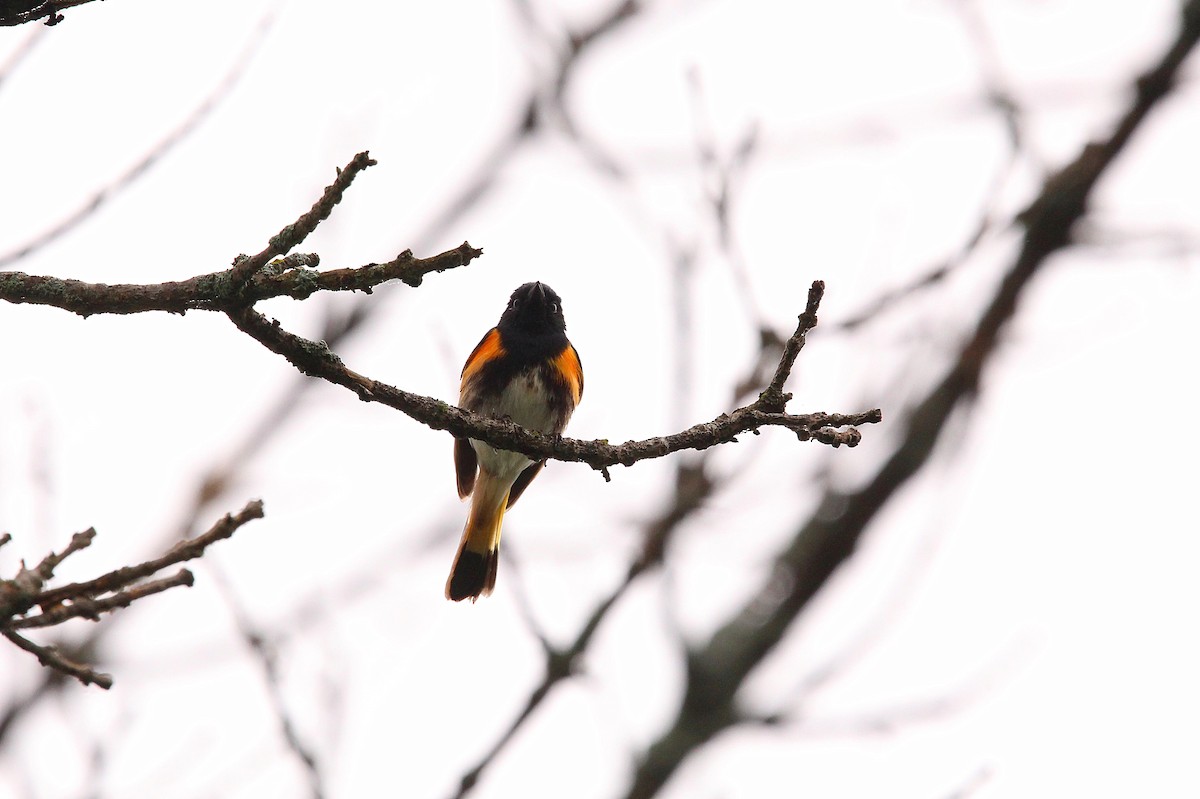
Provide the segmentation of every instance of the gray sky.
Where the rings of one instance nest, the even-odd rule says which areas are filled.
[[[702,642],[757,586],[824,484],[855,485],[888,455],[906,409],[939,373],[1015,252],[1018,236],[1006,222],[1032,198],[1045,175],[1109,129],[1135,75],[1159,55],[1176,31],[1175,2],[682,2],[655,4],[579,61],[564,98],[577,136],[558,117],[507,159],[484,198],[451,224],[429,231],[519,118],[519,104],[555,65],[555,50],[521,22],[520,3],[178,3],[114,0],[72,10],[57,28],[0,30],[0,65],[33,34],[41,38],[0,86],[0,255],[25,244],[108,185],[185,121],[252,47],[236,82],[196,129],[74,231],[6,269],[102,282],[159,282],[222,269],[296,217],[358,150],[379,159],[302,249],[332,268],[388,260],[408,246],[427,256],[469,240],[486,254],[469,267],[382,292],[372,321],[337,350],[352,369],[408,390],[453,401],[461,363],[519,283],[542,279],[560,292],[588,386],[567,434],[616,442],[671,432],[729,409],[730,388],[755,358],[757,322],[790,332],[811,280],[827,281],[820,322],[789,383],[793,411],[885,409],[859,448],[831,450],[773,429],[714,455],[725,486],[676,537],[665,572],[639,582],[603,624],[580,677],[560,687],[487,772],[475,796],[616,796],[628,778],[631,760],[675,714],[682,675],[677,639]],[[1197,605],[1195,355],[1200,336],[1195,161],[1200,119],[1194,66],[1102,183],[1081,245],[1055,257],[1024,299],[970,414],[962,414],[932,463],[877,519],[863,545],[742,693],[747,707],[794,716],[782,729],[732,731],[691,758],[662,795],[747,798],[780,792],[835,797],[1195,795],[1200,696],[1193,610]],[[325,796],[445,796],[506,728],[541,675],[542,654],[523,606],[550,640],[564,643],[625,574],[645,522],[671,493],[669,461],[614,468],[612,484],[584,466],[553,463],[507,519],[497,594],[471,607],[446,603],[441,590],[465,513],[454,493],[449,437],[332,386],[318,385],[198,523],[262,497],[268,512],[198,564],[196,587],[151,599],[121,616],[102,649],[113,692],[73,687],[26,719],[0,752],[0,796],[229,797],[301,795],[310,783],[282,738],[258,659],[246,650],[237,621],[279,636],[279,701],[319,761]],[[224,463],[291,384],[294,370],[215,314],[79,318],[51,307],[0,306],[0,528],[15,538],[0,554],[0,575],[95,525],[98,543],[61,570],[64,582],[161,550],[208,469]],[[754,131],[754,148],[733,186],[733,250],[721,249],[698,149],[707,142],[727,161]],[[836,326],[961,251],[986,211],[997,221],[953,275],[849,334]],[[350,296],[263,303],[287,328],[319,339],[326,315],[352,307]],[[532,3],[536,24],[560,44],[562,27],[587,25],[607,3]],[[689,358],[679,361],[673,257],[691,251]],[[0,649],[0,706],[41,677],[31,656]],[[1021,147],[1016,153],[987,88],[1002,88],[1020,103]],[[832,661],[835,677],[808,691],[810,679]]]

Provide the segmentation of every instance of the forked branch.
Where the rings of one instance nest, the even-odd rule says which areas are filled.
[[[262,501],[253,500],[236,514],[227,514],[204,533],[192,539],[179,542],[163,555],[135,565],[116,569],[94,579],[52,588],[46,587],[59,564],[73,554],[89,547],[97,536],[94,529],[75,534],[68,546],[58,553],[51,552],[31,569],[22,563],[14,578],[0,580],[0,633],[18,647],[35,655],[43,665],[73,677],[86,684],[95,684],[106,689],[112,686],[112,677],[80,663],[53,646],[36,644],[17,631],[55,626],[79,617],[97,622],[103,614],[128,606],[133,602],[175,587],[193,585],[193,574],[185,568],[165,577],[154,577],[164,569],[202,556],[209,546],[230,536],[248,522],[264,516]]]

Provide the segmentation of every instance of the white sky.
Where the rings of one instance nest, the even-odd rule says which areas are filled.
[[[935,462],[886,509],[856,556],[747,687],[747,705],[785,710],[808,675],[873,630],[868,648],[802,706],[792,729],[731,732],[687,762],[663,796],[744,798],[768,795],[939,797],[970,788],[978,797],[1196,795],[1200,656],[1197,652],[1196,354],[1200,337],[1196,157],[1200,128],[1194,66],[1099,188],[1091,244],[1057,256],[1024,298],[975,408],[944,441]],[[409,390],[453,400],[460,364],[518,283],[540,278],[558,290],[587,372],[587,393],[568,433],[617,441],[669,432],[727,409],[729,388],[753,358],[754,335],[715,240],[696,163],[697,125],[710,129],[724,155],[756,124],[760,146],[735,197],[733,220],[759,307],[780,330],[790,330],[812,279],[828,283],[821,318],[830,327],[960,249],[989,202],[1011,215],[1037,190],[1041,165],[1058,166],[1107,129],[1131,80],[1175,35],[1175,2],[1026,1],[969,3],[990,36],[997,72],[1024,108],[1029,149],[1009,173],[1003,121],[982,100],[986,64],[958,2],[779,3],[714,1],[660,4],[582,60],[567,100],[583,132],[618,158],[632,179],[620,185],[601,177],[562,134],[544,132],[504,169],[494,192],[421,256],[470,240],[486,254],[471,266],[384,293],[385,311],[339,352],[352,369]],[[519,585],[550,638],[564,642],[624,574],[643,522],[670,492],[666,461],[615,469],[609,485],[584,466],[553,464],[505,523],[505,540],[522,565],[502,564],[497,595],[474,606],[450,605],[440,593],[466,510],[455,500],[448,438],[334,387],[320,386],[217,506],[222,513],[261,496],[268,514],[211,551],[194,588],[153,598],[125,613],[103,649],[114,690],[72,688],[28,718],[0,753],[0,797],[138,796],[286,796],[305,789],[219,585],[264,629],[284,628],[316,595],[320,612],[280,648],[284,701],[322,764],[328,796],[445,796],[509,723],[541,674],[541,655],[515,600]],[[319,252],[327,268],[388,260],[409,245],[470,176],[549,61],[506,3],[267,2],[110,0],[70,11],[0,88],[0,254],[54,224],[183,121],[236,60],[271,7],[276,19],[234,91],[190,138],[72,234],[10,268],[87,280],[157,282],[222,269],[307,209],[337,168],[365,148],[378,160],[302,250]],[[475,796],[613,796],[626,782],[631,759],[674,715],[682,675],[673,636],[702,640],[752,591],[819,491],[820,474],[851,485],[888,453],[904,409],[937,373],[1014,252],[1015,235],[1000,229],[948,283],[916,296],[857,335],[814,334],[796,369],[792,410],[854,411],[880,404],[887,418],[854,450],[829,451],[774,430],[718,454],[716,466],[734,479],[676,539],[667,573],[637,585],[602,627],[580,679],[560,687],[487,773]],[[79,318],[54,308],[2,305],[0,319],[0,528],[15,538],[0,554],[0,574],[95,525],[101,537],[59,572],[65,581],[130,562],[160,547],[206,469],[222,460],[290,383],[291,368],[214,314]],[[676,411],[667,238],[697,247],[695,388]],[[315,336],[332,297],[264,305],[294,331]],[[0,650],[0,707],[40,676],[31,656]],[[547,28],[592,19],[605,3],[534,4]],[[34,31],[0,30],[0,65]]]

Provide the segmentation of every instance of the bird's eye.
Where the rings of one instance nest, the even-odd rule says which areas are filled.
[[[519,306],[520,302],[518,298],[514,298],[510,301],[509,308],[513,310],[517,310]]]
[[[551,310],[553,314],[557,314],[561,312],[561,308],[559,303],[555,302],[551,306]]]

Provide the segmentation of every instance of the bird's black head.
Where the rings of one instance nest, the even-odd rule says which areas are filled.
[[[499,326],[504,329],[529,335],[536,335],[548,333],[563,333],[566,328],[560,297],[552,288],[540,282],[531,282],[518,287],[511,295],[509,303],[501,317]]]

